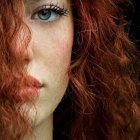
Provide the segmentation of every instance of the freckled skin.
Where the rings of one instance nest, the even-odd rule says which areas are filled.
[[[68,77],[67,70],[70,64],[71,58],[71,53],[73,42],[73,22],[70,8],[70,4],[65,0],[59,0],[58,4],[63,6],[64,5],[69,11],[67,16],[63,16],[54,21],[50,22],[43,22],[36,20],[29,19],[28,15],[25,19],[25,20],[30,29],[32,34],[32,38],[30,43],[29,44],[28,51],[30,59],[30,62],[28,68],[28,73],[39,80],[41,82],[46,84],[46,87],[40,90],[38,99],[35,103],[35,104],[37,111],[37,121],[35,125],[39,124],[49,116],[51,115],[61,100],[65,93],[68,83],[69,79]],[[34,118],[35,112],[33,108],[31,108],[26,104],[24,106],[23,104],[23,109],[28,109],[30,108],[29,115],[30,118]],[[28,4],[29,3],[25,4],[25,9],[29,10],[28,9]],[[48,3],[50,2],[45,2]]]

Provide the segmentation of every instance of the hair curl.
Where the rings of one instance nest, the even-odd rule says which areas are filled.
[[[55,113],[54,123],[56,128],[55,133],[55,139],[60,139],[58,138],[73,140],[103,140],[123,140],[138,139],[137,132],[138,125],[137,116],[139,111],[137,98],[138,88],[136,67],[135,65],[137,61],[137,53],[132,43],[128,38],[125,32],[126,23],[124,17],[125,12],[124,10],[130,3],[126,0],[121,1],[117,0],[79,0],[75,1],[73,0],[72,5],[75,28],[74,26],[75,33],[73,50],[72,55],[72,63],[69,72],[70,82],[66,96],[63,101],[57,109]]]
[[[124,18],[124,9],[129,2],[126,0],[121,1],[119,0],[71,0],[71,6],[73,11],[74,27],[74,43],[72,53],[71,65],[68,72],[70,79],[69,85],[66,93],[62,101],[54,112],[54,139],[77,140],[119,140],[117,139],[124,140],[138,139],[138,134],[139,122],[137,118],[139,114],[137,95],[138,89],[137,84],[137,73],[134,66],[137,59],[137,53],[133,45],[128,38],[124,30],[126,25]],[[28,97],[24,99],[16,100],[14,94],[18,94],[18,90],[26,83],[26,67],[27,63],[25,59],[25,52],[31,37],[30,31],[24,22],[23,17],[24,10],[22,1],[16,0],[1,0],[0,9],[0,73],[0,138],[6,140],[17,140],[22,139],[28,133],[32,131],[28,119],[25,117],[26,113],[21,115],[20,108],[23,103],[27,101]],[[21,42],[17,41],[19,40],[24,40]]]

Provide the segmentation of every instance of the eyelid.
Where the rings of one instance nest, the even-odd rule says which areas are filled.
[[[68,10],[64,8],[64,5],[62,9],[58,4],[49,3],[51,4],[45,4],[39,7],[35,8],[35,10],[33,10],[33,12],[34,14],[41,10],[45,9],[49,9],[57,12],[58,10],[58,12],[61,11],[61,15],[67,15],[68,14]]]
[[[43,5],[38,7],[33,10],[33,13],[35,13],[43,9],[47,9],[48,8],[49,10],[50,6],[46,4],[47,5]]]

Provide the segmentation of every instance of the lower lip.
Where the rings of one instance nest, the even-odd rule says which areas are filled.
[[[23,97],[24,96],[37,96],[39,92],[39,90],[42,88],[32,87],[26,87],[24,88],[19,91],[19,96]]]

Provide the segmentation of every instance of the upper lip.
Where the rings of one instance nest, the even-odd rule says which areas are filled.
[[[44,87],[44,83],[43,85],[39,80],[34,77],[30,75],[29,75],[25,77],[26,81],[25,79],[27,87],[33,87],[40,88]]]

